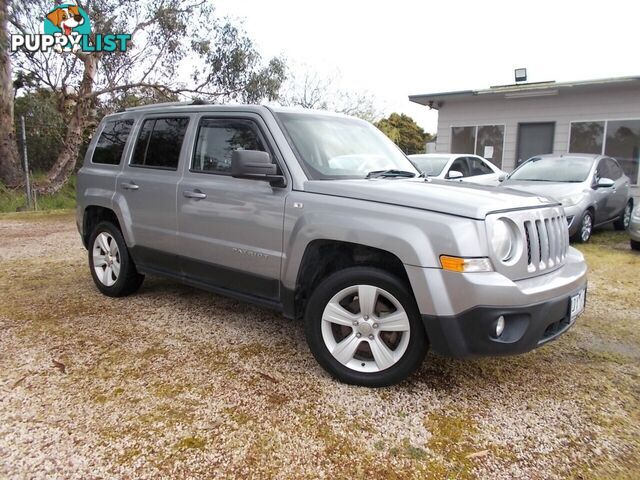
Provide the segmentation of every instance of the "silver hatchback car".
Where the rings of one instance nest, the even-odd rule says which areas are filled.
[[[589,241],[593,228],[612,222],[617,230],[623,230],[629,227],[633,205],[630,188],[630,179],[626,176],[616,160],[607,156],[584,154],[567,154],[563,155],[542,155],[531,158],[511,173],[501,186],[553,198],[561,202],[566,214],[571,240],[583,243]]]

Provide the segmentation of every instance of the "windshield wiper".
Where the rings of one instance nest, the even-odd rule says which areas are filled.
[[[365,178],[370,179],[368,178],[389,177],[401,177],[412,178],[416,176],[415,172],[406,171],[395,169],[389,169],[385,170],[369,171]]]

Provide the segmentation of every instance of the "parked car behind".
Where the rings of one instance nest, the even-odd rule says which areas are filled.
[[[512,172],[501,186],[546,196],[560,201],[564,208],[572,241],[584,243],[590,240],[593,228],[612,222],[617,230],[623,230],[628,228],[633,207],[630,189],[630,180],[625,174],[615,159],[601,155],[581,154],[551,155],[534,156]]]
[[[637,206],[634,211],[631,217],[629,227],[630,241],[631,249],[640,251],[640,206]]]
[[[438,154],[426,154],[408,155],[411,162],[425,175],[433,178],[462,181],[486,185],[498,185],[500,181],[506,177],[506,173],[501,170],[490,162],[480,156],[465,154],[460,154],[440,153]]]

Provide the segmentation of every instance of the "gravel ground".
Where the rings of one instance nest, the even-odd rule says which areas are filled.
[[[591,271],[587,310],[573,329],[556,342],[520,357],[460,361],[428,355],[422,369],[407,382],[392,388],[372,390],[338,384],[319,368],[305,345],[301,325],[269,311],[156,278],[148,278],[139,293],[123,300],[101,296],[92,284],[83,250],[70,213],[43,215],[0,215],[0,478],[199,478],[217,476],[232,478],[490,478],[494,479],[607,478],[638,478],[640,474],[640,304],[638,297],[640,255],[630,250],[624,233],[601,232],[584,248]]]

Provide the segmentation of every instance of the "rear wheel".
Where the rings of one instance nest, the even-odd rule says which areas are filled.
[[[396,277],[381,270],[367,267],[354,267],[337,272],[326,279],[313,291],[305,312],[305,331],[308,344],[313,354],[322,367],[339,380],[347,383],[373,387],[388,386],[399,382],[407,377],[419,367],[427,350],[427,339],[416,303],[408,287]]]
[[[130,256],[123,237],[119,229],[110,222],[101,222],[95,228],[90,237],[88,254],[91,274],[95,284],[103,294],[114,297],[126,296],[138,290],[144,279],[143,275],[139,274]]]
[[[632,200],[629,200],[621,214],[619,218],[614,222],[614,226],[616,230],[624,230],[628,229],[630,222],[633,208],[633,204]]]
[[[583,215],[581,221],[579,230],[573,235],[571,239],[576,242],[580,243],[584,243],[588,242],[591,237],[593,229],[593,215],[589,209]]]

